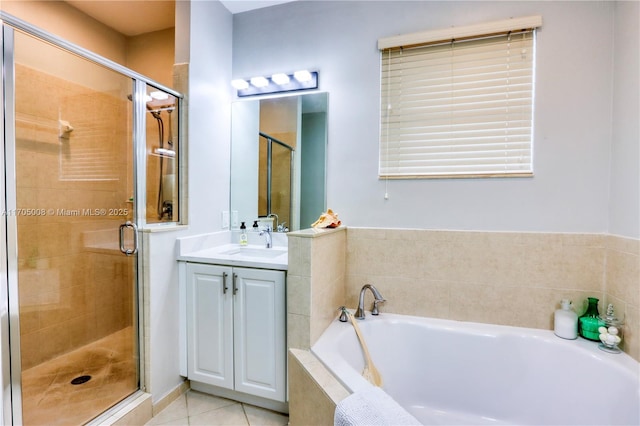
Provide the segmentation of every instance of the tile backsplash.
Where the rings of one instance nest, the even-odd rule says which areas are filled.
[[[296,312],[289,311],[290,324],[297,324],[292,347],[307,348],[312,345],[335,313],[334,309],[343,303],[350,308],[356,308],[360,288],[367,283],[373,283],[388,301],[381,306],[382,312],[545,329],[553,329],[553,314],[562,298],[571,299],[576,312],[581,315],[586,308],[586,297],[598,297],[601,314],[609,303],[613,303],[617,312],[625,315],[623,350],[640,360],[640,241],[612,235],[588,234],[495,232],[480,232],[348,227],[344,238],[343,233],[308,235],[293,233],[289,236],[290,251],[289,300],[295,300]],[[371,294],[366,294],[366,310],[371,308]],[[344,279],[335,278],[344,271]],[[326,312],[320,313],[320,305]]]
[[[382,307],[382,311],[413,315],[545,329],[553,329],[553,314],[563,297],[572,300],[575,311],[580,315],[586,308],[586,300],[588,296],[600,298],[600,312],[604,312],[607,303],[612,303],[626,318],[624,350],[635,358],[640,359],[638,339],[640,302],[639,241],[610,235],[585,234],[442,231],[391,229],[347,228],[347,271],[346,280],[347,306],[355,308],[360,287],[367,283],[373,283],[388,301]]]

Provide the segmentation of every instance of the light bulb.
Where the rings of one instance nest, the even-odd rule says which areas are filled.
[[[246,80],[240,79],[234,79],[236,80],[232,80],[231,85],[237,90],[243,90],[248,88],[249,86],[248,82]]]
[[[269,82],[265,77],[259,76],[261,77],[252,77],[251,80],[250,79],[252,85],[259,88],[267,86],[269,83]]]
[[[277,73],[279,74],[273,74],[271,78],[275,83],[279,85],[283,85],[289,83],[290,79],[288,75],[281,73]]]
[[[294,74],[295,79],[299,81],[300,82],[305,82],[311,80],[312,77],[310,72],[306,70],[302,70],[300,71],[296,71]]]

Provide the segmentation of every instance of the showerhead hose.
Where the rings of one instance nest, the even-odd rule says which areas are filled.
[[[158,186],[157,211],[158,220],[162,220],[165,214],[163,197],[164,191],[163,185],[164,167],[164,155],[160,153],[159,181]],[[164,151],[164,123],[161,116],[161,111],[155,111],[149,109],[152,115],[156,120],[158,124],[159,140],[159,147],[158,151]],[[148,109],[150,107],[147,105]]]

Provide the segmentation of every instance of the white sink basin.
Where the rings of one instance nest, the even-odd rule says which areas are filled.
[[[220,254],[224,255],[241,257],[264,258],[274,258],[286,254],[286,250],[277,249],[273,248],[268,249],[266,248],[236,248],[220,253]]]

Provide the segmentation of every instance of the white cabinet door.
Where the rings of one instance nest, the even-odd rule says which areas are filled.
[[[187,267],[187,338],[188,356],[187,367],[189,379],[208,384],[230,389],[234,389],[233,366],[233,290],[231,284],[232,268],[220,266],[189,263]]]
[[[286,401],[286,332],[285,309],[285,273],[280,271],[240,268],[233,268],[236,292],[235,296],[234,315],[235,381],[235,390],[282,402]]]

